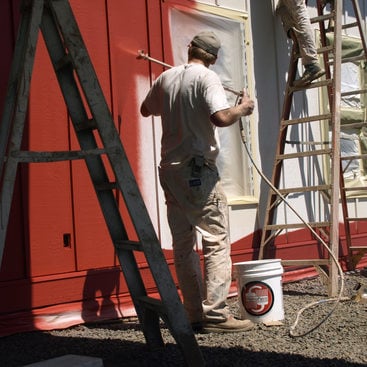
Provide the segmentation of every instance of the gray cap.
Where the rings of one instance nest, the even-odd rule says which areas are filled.
[[[204,31],[199,33],[195,36],[191,42],[192,45],[198,47],[215,56],[217,56],[219,48],[221,47],[221,45],[220,41],[216,35],[211,31]]]

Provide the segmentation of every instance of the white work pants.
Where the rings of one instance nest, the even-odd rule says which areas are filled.
[[[277,6],[276,14],[280,16],[285,30],[288,35],[290,30],[292,29],[297,41],[303,65],[313,64],[318,61],[317,50],[315,44],[313,30],[311,26],[308,10],[304,0],[280,0]]]
[[[228,316],[228,309],[226,302],[231,282],[231,270],[230,245],[228,235],[228,208],[225,195],[222,190],[217,170],[204,164],[197,177],[192,177],[192,169],[190,165],[179,168],[160,169],[159,173],[161,185],[165,193],[168,220],[173,240],[174,260],[179,286],[183,296],[185,309],[191,322],[198,322],[202,321],[219,322],[225,321]],[[200,264],[199,254],[195,251],[196,242],[196,231],[201,233],[204,259],[204,283]]]

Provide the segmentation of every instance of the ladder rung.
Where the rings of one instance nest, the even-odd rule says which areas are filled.
[[[311,122],[325,120],[330,120],[332,116],[331,115],[330,113],[327,114],[317,115],[300,118],[296,119],[282,120],[281,123],[282,126],[294,125],[295,124]]]
[[[342,27],[344,29],[348,29],[358,27],[358,22],[353,22],[351,23],[343,24]]]
[[[348,192],[357,191],[367,191],[367,186],[360,186],[358,187],[343,187],[343,190]]]
[[[324,79],[326,80],[316,81],[318,82],[313,82],[304,86],[294,87],[296,86],[290,86],[288,92],[289,93],[298,91],[302,91],[308,89],[316,88],[320,87],[329,86],[332,84],[332,79]]]
[[[332,143],[329,141],[307,141],[289,140],[285,140],[284,143],[287,144],[294,145],[311,146],[329,145]]]
[[[331,154],[332,150],[330,149],[320,149],[318,150],[303,152],[292,153],[277,155],[276,159],[279,160],[287,159],[291,159],[303,157],[307,157],[321,155]]]
[[[344,58],[341,59],[341,63],[355,62],[356,61],[364,60],[366,59],[366,55],[364,54],[362,54],[357,56]],[[332,59],[331,58],[328,62],[328,64],[332,65],[334,64],[334,60]]]
[[[359,154],[361,155],[345,156],[340,157],[341,160],[348,160],[363,159],[367,158],[367,154]]]
[[[333,45],[328,45],[330,46],[320,47],[317,51],[318,55],[319,54],[323,53],[328,52],[328,53],[334,50],[334,49]]]
[[[366,245],[364,246],[350,246],[349,249],[352,250],[366,250],[367,252],[367,247]]]
[[[346,217],[345,220],[348,221],[366,221],[367,219],[367,217]]]
[[[143,304],[143,306],[152,310],[160,314],[164,314],[166,313],[165,308],[161,300],[157,299],[147,296],[143,296],[138,299],[141,304]]]
[[[329,259],[300,259],[298,260],[281,260],[282,265],[287,266],[295,266],[304,265],[308,266],[321,265],[329,265],[330,262]]]
[[[305,223],[294,223],[292,224],[278,224],[268,225],[264,226],[265,230],[271,230],[288,229],[292,229],[303,228],[307,227]],[[319,228],[330,227],[330,222],[311,222],[307,224],[313,228]]]
[[[366,126],[367,126],[367,122],[361,122],[357,123],[343,123],[342,127],[345,128],[360,128]]]
[[[326,14],[314,17],[313,16],[310,20],[311,23],[323,22],[321,21],[331,20],[335,18],[335,15],[332,13],[328,13],[330,14]]]
[[[365,60],[366,58],[367,57],[363,54],[360,54],[362,55],[352,57],[344,58],[342,58],[341,62],[344,63],[353,62],[361,60]]]
[[[341,26],[343,30],[353,28],[358,27],[358,22],[351,22],[353,23],[342,24]],[[334,32],[334,28],[332,25],[328,30],[330,33],[333,32]]]
[[[280,192],[280,193],[285,195],[291,193],[300,193],[305,192],[322,191],[329,190],[331,189],[331,185],[318,185],[316,186],[307,186],[291,188],[285,188],[277,190]]]
[[[346,92],[342,92],[341,95],[343,97],[353,95],[359,94],[363,94],[367,93],[367,89],[358,89],[360,90],[355,90]]]
[[[84,159],[89,156],[92,156],[106,154],[106,150],[97,148],[98,149],[93,149],[81,151],[58,151],[50,152],[20,151],[14,151],[10,152],[10,156],[20,162],[28,163],[27,162],[33,163],[53,162],[73,160]]]
[[[118,249],[122,250],[139,251],[143,251],[143,248],[141,242],[128,240],[122,240],[118,241],[115,241],[115,247]]]

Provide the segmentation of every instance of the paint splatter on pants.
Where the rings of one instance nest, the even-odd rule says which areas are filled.
[[[207,321],[216,322],[226,321],[229,312],[226,303],[231,282],[231,271],[230,244],[228,234],[228,208],[226,198],[221,186],[217,170],[204,165],[199,169],[200,173],[194,172],[191,165],[178,168],[160,169],[159,173],[161,185],[165,193],[168,220],[173,240],[174,262],[179,285],[183,296],[185,309],[191,322]],[[195,250],[196,246],[197,232],[201,235],[204,260],[204,280],[200,265],[199,255]]]
[[[280,0],[276,9],[276,14],[280,16],[286,33],[289,35],[290,28],[292,29],[297,41],[303,64],[306,65],[314,63],[318,61],[317,51],[314,40],[314,36],[310,21],[307,7],[304,0]]]

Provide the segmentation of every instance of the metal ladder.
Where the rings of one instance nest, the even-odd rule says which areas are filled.
[[[295,87],[293,83],[296,77],[300,55],[294,42],[289,67],[275,158],[271,182],[277,190],[269,189],[268,198],[260,247],[259,259],[276,257],[276,250],[275,239],[280,233],[295,229],[303,229],[310,232],[309,241],[316,246],[315,251],[308,259],[282,260],[284,266],[313,266],[327,279],[329,295],[334,296],[338,293],[338,268],[329,252],[330,251],[337,260],[339,255],[339,199],[342,176],[340,154],[340,125],[341,73],[342,55],[341,50],[342,28],[342,1],[335,1],[325,7],[325,1],[317,0],[318,16],[310,21],[319,23],[320,35],[322,44],[318,51],[324,58],[326,77],[305,86]],[[308,111],[297,111],[297,101],[314,90],[326,93],[329,107],[325,113],[307,116]],[[290,197],[297,198],[299,203],[303,199],[304,211],[308,214],[307,223],[296,218],[285,203]],[[298,160],[301,170],[303,166],[307,168],[309,172],[300,172],[304,182],[293,184],[295,172],[290,173],[289,164],[292,160]],[[298,133],[310,133],[306,142],[301,138],[297,141],[291,138],[291,129],[298,129]],[[327,139],[314,140],[314,128],[331,133]],[[329,45],[325,42],[326,32],[331,32],[335,41]],[[325,251],[321,243],[320,238],[327,244],[329,251]],[[312,183],[310,176],[316,177]],[[323,11],[327,8],[331,7],[330,11]],[[332,27],[325,26],[332,23]],[[352,0],[353,5],[357,2]]]
[[[0,261],[3,254],[13,192],[18,163],[31,163],[84,159],[86,164],[118,258],[147,343],[152,350],[163,348],[164,344],[160,329],[160,318],[164,321],[177,343],[188,366],[204,366],[204,361],[191,326],[187,318],[158,239],[142,198],[114,123],[68,0],[22,0],[22,17],[16,44],[4,110],[0,128],[0,207],[1,211],[0,242]],[[38,35],[41,30],[81,148],[81,151],[49,152],[20,151],[27,110],[30,84]],[[144,254],[161,299],[153,298],[148,295],[133,252],[138,251]],[[121,192],[139,240],[135,241],[129,240],[114,193]],[[115,183],[108,178],[107,169],[112,167]]]

